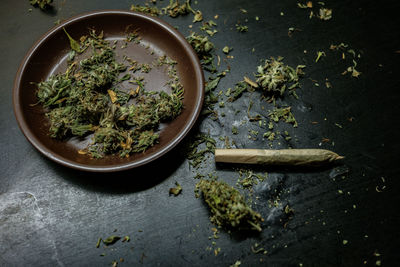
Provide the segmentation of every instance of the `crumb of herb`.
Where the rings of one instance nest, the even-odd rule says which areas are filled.
[[[121,239],[121,237],[117,236],[111,236],[107,238],[102,240],[105,245],[112,245],[116,243],[117,241]]]
[[[332,9],[322,8],[320,8],[319,13],[319,18],[322,20],[330,20],[332,17]]]
[[[243,25],[239,24],[236,24],[236,30],[239,32],[244,33],[242,32],[247,32],[248,30],[248,26]]]
[[[248,90],[248,85],[245,81],[241,81],[237,83],[236,83],[234,88],[232,92],[230,97],[228,99],[229,102],[232,102],[236,100],[241,96],[244,91]]]
[[[201,22],[203,19],[202,12],[198,10],[195,12],[195,14],[192,22],[194,23],[197,22]]]
[[[232,129],[232,134],[236,134],[234,135],[238,134],[238,128],[235,126],[233,126]]]
[[[228,54],[231,50],[232,49],[227,46],[226,46],[221,50],[226,54]]]
[[[244,81],[252,87],[257,88],[260,86],[255,82],[253,81],[249,78],[245,76],[244,77]]]
[[[312,8],[313,6],[312,2],[310,1],[309,1],[305,4],[301,3],[297,3],[297,5],[298,7],[303,9]]]
[[[181,185],[177,182],[175,182],[176,187],[171,188],[170,187],[169,192],[170,196],[172,193],[174,196],[178,196],[182,191],[182,189]]]
[[[351,76],[357,78],[361,75],[361,72],[358,71],[354,68],[357,66],[357,62],[353,59],[353,66],[348,67],[342,74],[342,75],[346,75],[347,73],[351,73]]]
[[[102,238],[99,238],[96,245],[96,248],[99,248],[100,244],[101,244]]]
[[[237,260],[234,264],[230,265],[230,267],[239,267],[241,265],[241,261]]]
[[[315,62],[318,62],[319,60],[322,56],[325,57],[326,55],[326,53],[322,51],[318,51],[317,54],[317,56]]]
[[[336,123],[335,122],[335,126],[336,126],[341,129],[344,127],[340,124]]]

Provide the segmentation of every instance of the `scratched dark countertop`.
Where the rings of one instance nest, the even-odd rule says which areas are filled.
[[[278,104],[290,105],[299,125],[296,129],[282,122],[276,129],[289,132],[293,139],[287,143],[282,138],[271,143],[273,148],[327,148],[347,157],[341,165],[315,170],[257,167],[252,170],[262,173],[268,172],[268,179],[254,186],[253,207],[265,217],[261,234],[233,232],[219,229],[219,239],[209,238],[213,234],[208,211],[202,200],[194,197],[195,175],[212,173],[233,186],[238,178],[237,166],[215,165],[211,154],[198,170],[192,168],[182,152],[186,139],[170,153],[145,167],[114,174],[93,174],[68,169],[45,158],[27,142],[17,124],[12,109],[12,85],[19,65],[31,45],[53,26],[55,21],[93,10],[110,9],[128,10],[131,4],[144,3],[139,1],[75,0],[54,1],[54,10],[47,12],[31,7],[28,1],[2,0],[0,4],[0,79],[2,84],[0,102],[0,266],[111,266],[113,261],[123,259],[118,266],[228,266],[240,260],[242,266],[371,266],[395,266],[399,259],[399,218],[396,207],[399,202],[399,114],[400,62],[399,3],[395,1],[325,1],[325,7],[333,9],[333,17],[329,22],[309,17],[309,11],[298,8],[295,1],[241,0],[199,1],[191,6],[202,11],[205,20],[216,20],[218,33],[211,39],[222,58],[221,49],[227,45],[234,48],[229,54],[235,57],[227,61],[232,71],[221,80],[216,92],[225,91],[246,76],[252,76],[261,60],[271,57],[284,56],[284,62],[290,66],[307,65],[298,94],[300,98],[286,97]],[[261,99],[259,92],[247,92],[236,101],[216,108],[220,115],[217,120],[201,118],[191,133],[208,133],[217,140],[217,147],[225,147],[219,136],[235,141],[237,148],[269,147],[269,141],[262,137],[267,127],[248,120],[246,111],[252,101],[251,114],[261,114],[265,121],[267,112],[272,106]],[[361,74],[357,79],[341,73],[352,64],[350,54],[342,61],[341,53],[329,50],[330,45],[344,43],[362,57],[356,59]],[[187,36],[193,15],[177,18],[161,17]],[[111,235],[130,236],[130,242],[119,242],[112,246],[96,248],[97,238]],[[168,191],[176,182],[183,186],[182,194],[176,197],[169,196]],[[245,33],[237,32],[234,25],[239,21],[250,29]],[[288,219],[283,210],[287,203],[294,211],[292,218]],[[260,131],[255,140],[249,139],[249,130]],[[317,51],[324,51],[327,55],[315,63]],[[251,247],[266,249],[267,253],[253,253]],[[232,135],[232,125],[239,125],[239,135]],[[277,208],[268,204],[279,197]],[[157,7],[165,6],[168,1],[157,1]],[[332,83],[332,89],[325,86],[326,77]],[[292,27],[296,29],[290,37],[287,30]],[[320,6],[314,1],[314,14]],[[240,8],[247,9],[247,14],[241,13]],[[322,138],[329,138],[330,142],[322,142]],[[219,248],[219,253],[215,257],[214,250]],[[220,71],[227,66],[223,61]]]

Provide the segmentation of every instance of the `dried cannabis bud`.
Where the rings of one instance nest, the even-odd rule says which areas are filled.
[[[171,81],[168,82],[172,90],[171,94],[162,91],[158,92],[146,91],[140,78],[128,82],[136,84],[137,88],[128,92],[120,89],[120,82],[131,79],[131,74],[127,73],[121,77],[128,67],[123,64],[116,62],[114,50],[107,41],[103,40],[103,34],[96,35],[95,31],[90,31],[90,36],[81,38],[80,44],[68,35],[73,53],[79,53],[92,48],[91,54],[79,62],[69,61],[68,67],[65,73],[53,75],[46,80],[37,84],[38,89],[37,94],[38,102],[46,108],[50,125],[49,129],[51,137],[61,139],[76,136],[82,137],[93,133],[93,141],[86,150],[79,150],[80,154],[90,153],[92,157],[100,158],[107,154],[119,153],[120,157],[125,157],[132,153],[144,151],[158,142],[158,127],[161,122],[166,122],[178,116],[182,110],[183,88],[176,73],[175,62],[165,57],[159,60],[159,66],[166,64]],[[138,68],[145,72],[150,72],[150,67],[147,63]]]
[[[270,60],[266,59],[264,65],[259,65],[257,69],[256,78],[257,78],[255,82],[245,76],[243,80],[236,83],[233,91],[228,99],[228,101],[232,102],[239,98],[244,91],[253,89],[260,88],[266,92],[267,100],[274,100],[276,96],[282,97],[287,90],[298,99],[295,89],[300,87],[299,80],[302,75],[304,75],[303,69],[305,68],[305,65],[298,65],[295,70],[291,67],[286,65],[282,62],[282,56],[275,59],[272,56]]]
[[[204,199],[210,208],[213,215],[211,217],[211,222],[221,226],[225,226],[242,229],[241,228],[263,231],[260,224],[263,220],[260,214],[252,210],[246,203],[245,199],[237,190],[223,182],[201,179],[199,183],[198,182],[195,189],[201,191]]]
[[[278,95],[282,97],[286,90],[286,89],[290,90],[292,94],[295,94],[294,88],[299,87],[299,78],[304,74],[302,70],[306,67],[303,65],[298,65],[296,69],[293,68],[284,64],[281,57],[276,58],[278,59],[271,58],[270,60],[266,59],[264,65],[258,66],[256,75],[257,79],[256,81],[263,90],[267,92],[272,94],[272,96]],[[287,83],[291,83],[291,84],[287,89]]]
[[[52,0],[29,0],[29,1],[31,5],[36,7],[36,6],[43,10],[44,10],[50,6],[50,4],[54,1]]]

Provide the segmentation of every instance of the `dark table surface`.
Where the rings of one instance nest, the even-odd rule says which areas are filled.
[[[30,145],[21,132],[13,115],[12,98],[13,81],[19,65],[31,45],[54,25],[55,21],[93,10],[110,9],[128,10],[133,1],[55,0],[53,10],[46,12],[30,6],[28,1],[2,0],[0,4],[0,78],[1,82],[0,127],[0,266],[110,266],[114,260],[121,265],[197,266],[208,265],[228,266],[239,260],[243,266],[267,265],[272,266],[348,266],[373,265],[395,266],[399,259],[399,218],[396,207],[399,202],[399,117],[400,55],[398,1],[326,1],[325,6],[333,9],[333,19],[325,21],[309,17],[309,10],[297,8],[296,1],[236,0],[200,1],[192,7],[202,10],[205,22],[211,19],[217,22],[218,33],[211,37],[221,58],[226,58],[220,50],[227,45],[234,48],[228,61],[231,71],[220,83],[215,92],[226,91],[246,75],[251,77],[262,59],[281,56],[287,65],[307,64],[306,75],[301,81],[298,100],[288,95],[278,105],[290,105],[299,124],[297,128],[280,122],[275,129],[289,132],[293,139],[287,142],[281,137],[271,142],[262,137],[267,127],[248,120],[246,111],[252,101],[251,114],[262,114],[262,122],[273,105],[262,100],[260,92],[246,92],[236,102],[228,103],[223,93],[224,108],[217,105],[218,119],[201,118],[191,134],[208,133],[217,141],[217,147],[225,147],[225,136],[235,142],[237,148],[327,148],[347,157],[342,164],[323,169],[312,169],[246,167],[257,173],[268,172],[268,179],[254,186],[252,195],[253,207],[264,216],[263,231],[259,234],[219,229],[218,239],[210,238],[213,234],[209,211],[202,200],[194,197],[195,175],[210,173],[235,186],[238,166],[216,165],[211,154],[198,169],[192,168],[182,151],[187,140],[161,159],[145,167],[121,173],[97,174],[80,172],[60,166],[44,157]],[[356,59],[361,75],[357,78],[340,74],[352,64],[352,55],[346,51],[346,60],[341,59],[341,52],[329,50],[330,45],[343,43],[362,57]],[[112,246],[96,248],[97,238],[111,235],[130,236],[130,242],[118,242]],[[174,19],[162,16],[187,37],[193,15]],[[169,196],[168,191],[176,182],[183,186],[182,194],[176,197]],[[236,32],[235,25],[239,21],[250,29],[245,33]],[[287,203],[295,211],[291,219],[283,212]],[[315,63],[317,51],[324,51],[327,55]],[[238,125],[239,134],[232,135],[232,125]],[[253,253],[252,248],[263,248],[268,252]],[[332,83],[331,89],[325,86],[326,77]],[[159,7],[166,6],[166,1],[156,1]],[[292,27],[296,29],[290,37],[287,30]],[[320,5],[314,2],[314,14]],[[223,61],[220,71],[228,64]],[[248,13],[241,13],[240,8],[246,9]],[[199,22],[191,30],[199,28]]]

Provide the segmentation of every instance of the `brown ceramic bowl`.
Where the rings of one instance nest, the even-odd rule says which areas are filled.
[[[179,143],[189,131],[194,124],[200,112],[204,97],[204,76],[197,55],[181,34],[171,26],[162,20],[142,14],[128,11],[108,10],[93,12],[77,16],[68,20],[53,28],[35,43],[22,62],[16,76],[13,91],[13,100],[15,116],[22,131],[31,144],[44,155],[52,160],[65,166],[85,171],[102,172],[108,172],[125,170],[143,165],[160,157],[165,154]],[[129,158],[122,158],[117,155],[112,155],[99,159],[94,159],[87,155],[82,155],[77,152],[88,144],[90,137],[83,139],[71,138],[67,140],[56,140],[49,136],[49,123],[45,115],[45,110],[39,105],[31,105],[37,102],[36,93],[37,87],[31,82],[39,82],[47,79],[50,75],[66,71],[67,62],[67,55],[70,50],[69,42],[63,30],[63,26],[71,36],[76,39],[87,34],[89,29],[104,31],[105,39],[124,39],[126,35],[126,30],[128,26],[139,30],[139,34],[144,44],[154,51],[153,57],[158,55],[165,54],[177,62],[178,75],[184,87],[184,108],[181,114],[171,122],[160,126],[160,142],[143,153],[132,154]],[[122,51],[119,45],[116,49],[117,58],[123,53],[141,62],[153,60],[148,49],[144,49],[144,45],[131,47]],[[162,88],[168,78],[166,74],[160,71],[150,74],[146,88],[166,90]]]

